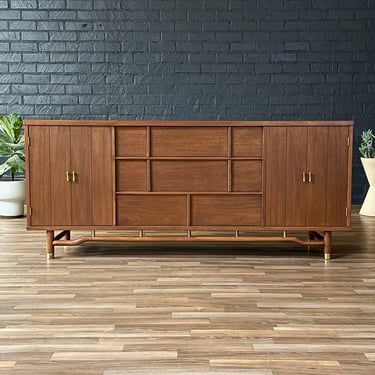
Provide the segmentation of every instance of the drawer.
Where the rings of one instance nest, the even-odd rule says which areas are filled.
[[[116,191],[124,192],[127,191],[147,191],[147,161],[125,160],[116,160]]]
[[[204,192],[215,191],[227,192],[228,188],[228,172],[227,161],[185,161],[179,160],[177,161],[152,161],[151,168],[152,175],[151,185],[153,191],[193,191],[191,192],[200,191]]]
[[[116,127],[116,156],[121,157],[147,156],[147,127]]]
[[[232,161],[232,191],[237,192],[262,192],[262,161],[256,160],[246,161],[240,160],[242,161]]]
[[[186,226],[187,222],[187,200],[186,196],[174,195],[175,196],[165,195],[151,195],[142,194],[138,195],[117,195],[117,225],[130,226]]]
[[[151,129],[151,155],[155,157],[166,157],[170,156],[191,157],[195,156],[224,157],[228,155],[227,134],[227,127],[156,127]]]
[[[232,157],[262,157],[262,127],[232,127]]]
[[[226,225],[235,226],[261,226],[261,214],[262,200],[260,195],[232,195],[228,194],[224,195],[210,195],[191,195],[191,225],[196,226],[222,226]]]

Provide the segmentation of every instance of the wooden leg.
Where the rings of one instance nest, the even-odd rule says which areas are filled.
[[[312,231],[308,231],[308,239],[309,241],[313,241],[315,239],[314,232]],[[311,250],[311,246],[309,244],[307,247],[308,254],[310,254]]]
[[[324,232],[324,243],[325,241],[324,250],[324,258],[325,260],[329,260],[331,259],[332,243],[331,231],[326,231],[328,232]]]
[[[70,231],[68,231],[70,230],[66,231],[65,238],[66,240],[70,240],[71,238]]]
[[[52,244],[54,239],[54,231],[52,230],[47,230],[46,233],[46,251],[47,259],[53,259],[54,257],[54,245]]]

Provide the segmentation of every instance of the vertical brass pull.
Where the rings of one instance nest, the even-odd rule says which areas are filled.
[[[70,182],[70,174],[67,170],[66,172],[66,181],[69,182]]]
[[[72,181],[75,182],[76,182],[76,174],[74,170],[72,173]]]
[[[311,183],[312,181],[312,173],[310,170],[308,173],[308,182]]]
[[[305,184],[306,180],[306,173],[304,170],[302,173],[302,182],[304,182]]]

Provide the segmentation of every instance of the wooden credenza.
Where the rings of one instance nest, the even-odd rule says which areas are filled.
[[[55,246],[77,245],[87,241],[206,241],[288,241],[306,245],[324,245],[325,259],[329,259],[331,251],[331,231],[350,230],[350,216],[353,121],[145,121],[25,120],[25,135],[27,139],[27,229],[47,230],[47,256],[53,259]],[[251,236],[250,231],[280,231],[280,235]],[[71,230],[88,230],[92,233],[72,240]],[[97,235],[96,231],[116,229],[116,235]],[[307,233],[306,238],[287,235],[289,231]]]

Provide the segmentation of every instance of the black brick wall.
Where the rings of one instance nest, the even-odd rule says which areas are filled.
[[[360,132],[375,125],[375,0],[121,0],[0,0],[0,113],[15,111],[30,118],[207,119],[354,119],[356,123],[354,148],[358,146]],[[353,203],[360,203],[365,195],[367,184],[355,149],[354,168]]]

